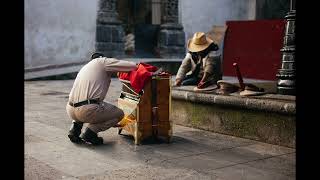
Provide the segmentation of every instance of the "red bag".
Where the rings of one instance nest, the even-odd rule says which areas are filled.
[[[154,72],[158,70],[158,68],[154,66],[144,63],[139,63],[137,69],[129,72],[123,72],[119,73],[119,78],[125,80],[129,80],[131,85],[134,90],[138,93],[142,90],[145,84],[150,81],[151,77],[153,73]]]

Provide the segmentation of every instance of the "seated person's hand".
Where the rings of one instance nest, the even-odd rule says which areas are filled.
[[[204,87],[204,82],[202,80],[198,83],[197,88],[199,88],[200,89]]]
[[[202,80],[198,83],[197,88],[200,89],[206,88],[213,84],[213,81],[204,81]]]
[[[176,86],[180,86],[182,82],[182,80],[180,79],[176,79],[175,84]]]

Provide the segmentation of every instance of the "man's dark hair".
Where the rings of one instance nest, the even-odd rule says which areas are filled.
[[[103,57],[104,57],[104,54],[97,52],[93,53],[91,56],[91,60],[96,58]]]

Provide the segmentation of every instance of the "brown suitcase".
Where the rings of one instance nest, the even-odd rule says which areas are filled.
[[[128,81],[121,80],[123,84],[121,95],[118,99],[118,107],[123,110],[125,114],[124,118],[120,121],[119,134],[124,130],[130,135],[134,137],[134,144],[141,144],[141,140],[142,141],[148,138],[153,138],[162,140],[168,143],[171,142],[172,134],[172,121],[169,120],[171,108],[171,76],[153,76],[151,81],[146,84],[143,90],[145,92],[141,96],[137,94],[131,90],[130,82]]]

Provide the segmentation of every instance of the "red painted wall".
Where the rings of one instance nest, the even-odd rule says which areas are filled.
[[[239,65],[241,73],[244,78],[250,78],[266,80],[277,80],[276,75],[281,65],[281,58],[282,56],[280,50],[283,46],[283,42],[285,30],[285,20],[265,20],[243,21],[227,21],[227,31],[225,35],[223,51],[223,76],[237,76],[232,65],[236,61]]]

